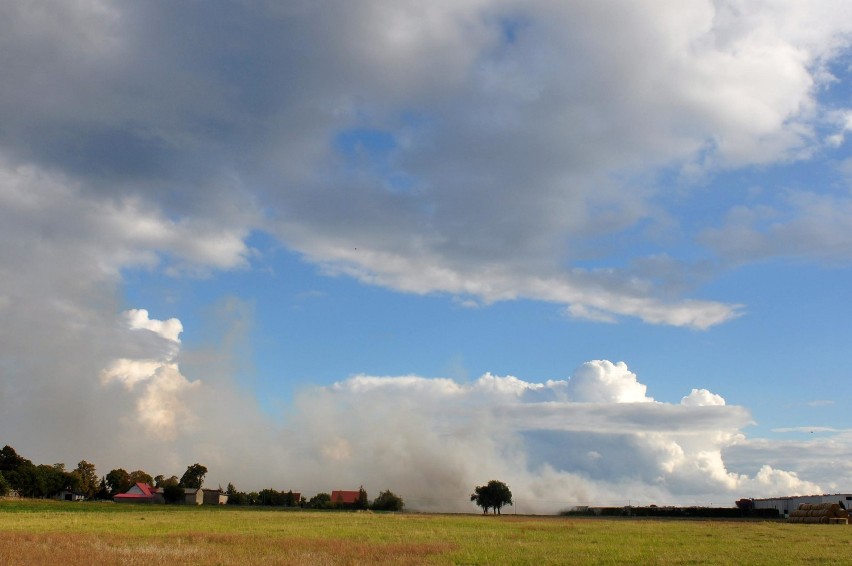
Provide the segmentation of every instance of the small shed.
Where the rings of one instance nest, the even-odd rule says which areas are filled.
[[[75,491],[67,490],[62,490],[53,498],[61,501],[85,501],[85,495],[81,493]]]
[[[228,500],[228,495],[222,491],[218,489],[203,489],[203,505],[223,505],[227,504]]]
[[[184,503],[191,505],[202,505],[204,502],[204,494],[202,489],[192,488],[184,488]]]

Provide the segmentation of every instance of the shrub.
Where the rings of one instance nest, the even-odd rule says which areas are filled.
[[[166,503],[179,503],[183,502],[185,497],[184,488],[175,483],[168,483],[163,488],[163,497]]]
[[[370,509],[382,511],[400,511],[403,509],[404,505],[403,499],[389,490],[380,492],[379,496],[374,500]]]
[[[315,509],[327,509],[333,507],[330,494],[326,493],[318,493],[307,502],[307,507]]]

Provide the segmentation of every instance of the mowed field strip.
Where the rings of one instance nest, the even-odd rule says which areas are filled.
[[[852,527],[835,525],[795,525],[781,521],[620,519],[571,518],[561,517],[359,513],[220,507],[154,506],[8,500],[0,501],[0,565],[61,564],[65,565],[304,564],[788,564],[852,564]]]

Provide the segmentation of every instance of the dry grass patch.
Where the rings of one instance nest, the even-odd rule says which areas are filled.
[[[166,541],[147,540],[114,536],[56,533],[45,534],[5,533],[0,538],[0,564],[9,565],[31,565],[36,566],[62,564],[66,566],[88,566],[94,564],[109,566],[118,565],[173,565],[178,566],[204,563],[208,563],[208,557],[200,546],[195,544],[166,545]]]
[[[151,537],[57,533],[3,533],[0,537],[0,564],[11,566],[36,566],[62,564],[66,566],[86,566],[97,564],[106,566],[227,564],[256,565],[285,565],[306,564],[329,565],[381,564],[421,565],[431,562],[430,558],[452,551],[452,545],[429,543],[399,543],[385,544],[329,539],[293,539],[221,534],[194,534]]]

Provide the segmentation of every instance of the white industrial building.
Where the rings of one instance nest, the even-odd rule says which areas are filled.
[[[811,504],[834,503],[838,503],[847,509],[852,509],[852,494],[846,493],[832,494],[797,496],[792,496],[761,499],[752,499],[755,509],[777,509],[780,516],[787,517],[791,511],[798,509],[799,505],[805,503]]]

